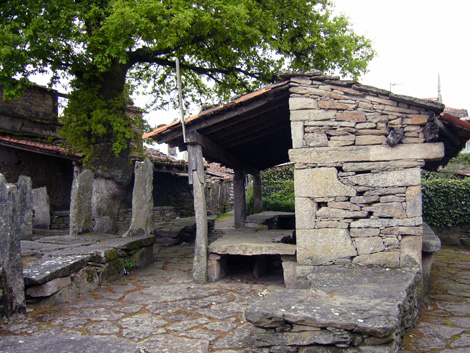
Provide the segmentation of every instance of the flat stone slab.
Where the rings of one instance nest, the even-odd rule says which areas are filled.
[[[423,226],[422,247],[422,251],[425,252],[433,253],[439,251],[441,247],[441,241],[440,239],[434,232],[428,224],[424,223]]]
[[[182,219],[177,219],[167,222],[159,222],[155,224],[156,243],[164,246],[168,246],[191,242],[195,239],[196,229],[196,223],[195,218],[180,218]],[[215,217],[208,216],[208,228],[213,230],[215,219]]]
[[[49,281],[53,279],[67,276],[74,272],[76,272],[87,264],[91,256],[83,255],[68,255],[70,256],[65,256],[43,259],[33,262],[27,264],[23,271],[23,275],[26,286],[38,285]]]
[[[318,328],[335,328],[378,337],[385,337],[399,330],[402,322],[409,290],[416,284],[417,274],[412,271],[397,269],[369,268],[339,268],[331,266],[321,268],[309,276],[312,289],[298,289],[273,292],[264,297],[247,309],[245,314],[248,321],[257,326],[266,328],[277,327],[288,324]]]
[[[265,230],[243,229],[242,230],[224,231],[224,235],[209,245],[209,253],[236,255],[296,255],[296,245],[292,244],[281,243],[281,240],[292,236],[293,232],[292,230]]]
[[[21,336],[17,337],[2,337],[0,344],[0,352],[21,353],[27,352],[32,353],[41,353],[45,352],[52,353],[75,352],[98,353],[139,353],[140,349],[137,344],[125,339],[116,337],[73,336],[62,336],[28,337]]]
[[[121,237],[105,234],[88,234],[90,235],[66,236],[54,236],[42,238],[36,241],[22,241],[22,246],[25,245],[23,252],[23,256],[32,256],[40,258],[36,261],[28,262],[23,271],[23,274],[26,286],[39,285],[54,279],[67,276],[77,271],[86,266],[88,262],[97,262],[106,263],[109,259],[113,259],[117,256],[117,252],[123,251],[127,252],[147,246],[151,246],[154,242],[156,236]]]
[[[275,217],[295,217],[295,213],[289,212],[268,211],[264,211],[259,213],[250,215],[246,218],[246,222],[248,223],[265,224],[266,221],[271,219]]]

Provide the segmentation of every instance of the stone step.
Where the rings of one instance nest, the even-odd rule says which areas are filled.
[[[413,326],[417,318],[418,306],[417,299],[418,273],[410,270],[377,268],[340,268],[331,266],[316,270],[308,276],[312,288],[279,291],[271,293],[264,297],[245,311],[246,320],[265,331],[256,337],[257,347],[278,347],[291,348],[295,346],[323,347],[328,346],[333,349],[352,347],[371,348],[378,352],[395,352],[400,342],[400,338],[405,331]]]

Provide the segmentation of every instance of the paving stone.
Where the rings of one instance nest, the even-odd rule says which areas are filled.
[[[72,329],[79,329],[83,328],[88,321],[86,319],[75,316],[64,316],[59,318],[58,318],[51,323],[53,325],[66,327]]]
[[[212,331],[201,329],[194,329],[192,330],[186,331],[179,334],[181,336],[191,338],[208,340],[211,343],[220,336],[219,334]]]
[[[0,351],[12,353],[42,353],[46,352],[51,353],[75,352],[86,353],[138,353],[139,350],[136,344],[124,339],[115,337],[105,337],[83,336],[55,336],[17,337],[7,337],[0,341]]]
[[[111,321],[118,320],[125,315],[122,313],[116,313],[110,310],[102,308],[86,308],[82,309],[79,309],[73,312],[73,314],[81,318],[86,319],[93,321]]]
[[[228,332],[237,327],[238,326],[235,319],[232,319],[228,321],[222,321],[209,323],[203,326],[206,328],[215,331]]]
[[[105,321],[107,322],[101,322],[96,324],[92,324],[87,327],[86,331],[92,335],[106,335],[115,334],[119,333],[120,329],[118,326],[110,322]]]
[[[181,310],[181,307],[174,304],[164,303],[154,303],[156,304],[151,304],[146,306],[146,309],[151,312],[157,315],[164,315],[176,312]]]
[[[168,322],[151,314],[138,314],[133,316],[125,318],[119,321],[119,325],[123,328],[123,336],[137,341],[150,336],[154,334],[160,334],[166,332],[165,330],[160,328],[168,324]]]
[[[452,338],[452,337],[460,334],[464,331],[462,328],[449,326],[439,325],[435,325],[427,323],[421,323],[417,328],[417,330],[427,337],[433,337],[438,338],[442,340],[446,340]]]
[[[233,331],[229,334],[220,339],[215,341],[213,345],[213,349],[224,349],[245,348],[249,348],[254,347],[254,337],[265,332],[258,328],[257,328],[250,324],[244,324]]]
[[[129,314],[134,313],[136,313],[142,310],[143,307],[144,306],[135,304],[136,305],[130,305],[113,308],[113,310]]]
[[[166,328],[169,331],[174,331],[183,332],[199,326],[201,325],[209,322],[209,320],[205,318],[200,318],[191,320],[183,321],[182,321],[172,324]]]
[[[209,346],[209,340],[191,339],[183,337],[179,337],[168,335],[157,335],[145,340],[138,345],[144,348],[148,352],[171,353],[177,352],[192,353],[199,353],[208,352]]]

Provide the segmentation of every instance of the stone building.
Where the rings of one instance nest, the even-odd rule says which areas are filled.
[[[57,131],[61,124],[58,119],[58,100],[61,95],[57,91],[38,86],[32,86],[26,90],[24,95],[17,99],[3,102],[3,94],[0,88],[0,171],[9,183],[16,183],[20,175],[31,176],[33,189],[46,188],[51,216],[50,228],[55,229],[67,229],[74,166],[80,166],[81,155],[70,151],[62,147]],[[192,189],[187,183],[187,164],[183,161],[179,161],[152,149],[146,149],[146,154],[154,164],[154,200],[157,216],[163,219],[189,216],[194,215]],[[119,223],[129,222],[132,196],[132,182],[120,198],[121,213]],[[211,185],[217,186],[221,182],[230,186],[231,182],[225,182],[224,176],[218,176]],[[130,114],[141,114],[140,109],[130,108]],[[214,212],[220,212],[217,208],[212,207]],[[166,212],[169,207],[172,212]]]
[[[217,161],[235,170],[235,221],[237,226],[242,226],[245,220],[243,176],[251,173],[257,181],[260,170],[290,161],[295,163],[296,229],[297,242],[296,246],[297,278],[301,283],[317,266],[334,265],[361,265],[385,267],[421,268],[421,245],[422,241],[421,168],[435,168],[445,162],[459,151],[470,136],[470,124],[446,114],[440,115],[444,110],[444,104],[395,94],[391,92],[315,72],[285,74],[285,81],[239,98],[227,104],[212,108],[186,120],[187,139],[183,141],[180,123],[175,123],[162,127],[144,136],[184,149],[199,145],[201,151],[192,156],[194,160],[200,152],[206,159]],[[255,192],[255,198],[261,198],[261,192]]]

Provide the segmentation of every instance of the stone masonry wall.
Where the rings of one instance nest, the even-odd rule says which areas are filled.
[[[421,170],[426,160],[440,160],[444,154],[444,146],[439,143],[425,143],[424,128],[429,118],[440,113],[441,107],[437,104],[391,94],[387,91],[319,75],[291,77],[290,115],[293,143],[293,149],[289,151],[290,160],[295,162],[295,182],[298,274],[299,279],[311,270],[311,266],[330,265],[369,265],[391,267],[421,267],[422,206],[421,201]],[[397,136],[399,143],[390,148],[386,140]]]

